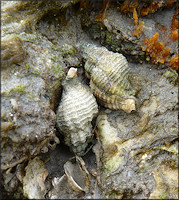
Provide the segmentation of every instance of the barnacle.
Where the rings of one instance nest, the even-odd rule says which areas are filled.
[[[12,35],[9,36],[3,37],[1,43],[1,55],[2,61],[1,59],[2,69],[3,69],[7,68],[13,64],[15,64],[19,65],[24,61],[25,55],[26,54],[24,49],[23,48],[22,42],[19,37]]]

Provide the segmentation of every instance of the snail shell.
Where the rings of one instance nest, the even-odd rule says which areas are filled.
[[[71,150],[77,155],[83,155],[89,142],[91,141],[93,136],[92,131],[92,126],[91,122],[93,118],[97,115],[98,111],[98,106],[95,98],[89,89],[84,86],[78,79],[77,74],[77,69],[72,67],[68,72],[66,79],[62,82],[63,86],[62,98],[57,111],[57,126],[60,131],[64,136],[65,144],[69,146]]]
[[[97,98],[99,103],[105,107],[111,109],[116,110],[121,109],[128,113],[136,109],[135,104],[136,104],[136,100],[134,96],[135,95],[135,91],[132,86],[130,80],[130,74],[127,59],[121,54],[112,52],[108,50],[104,47],[97,47],[96,45],[87,43],[81,43],[80,46],[83,58],[86,59],[85,68],[86,74],[89,79],[90,77],[90,86],[94,94]]]

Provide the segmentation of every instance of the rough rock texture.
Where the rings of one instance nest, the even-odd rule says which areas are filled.
[[[72,180],[64,176],[64,189],[63,198],[148,198],[152,199],[157,198],[178,198],[177,169],[177,157],[178,151],[177,146],[178,132],[177,109],[178,95],[177,86],[178,76],[176,72],[166,67],[166,63],[158,65],[145,64],[146,60],[152,60],[152,55],[147,53],[144,49],[143,38],[151,39],[157,31],[159,35],[156,45],[160,44],[163,48],[170,47],[169,56],[176,58],[178,50],[177,40],[173,41],[168,36],[176,9],[176,2],[170,7],[163,7],[148,15],[139,17],[139,23],[144,21],[142,33],[137,37],[132,34],[135,28],[132,13],[121,13],[120,7],[125,1],[114,1],[105,11],[105,17],[99,22],[94,19],[101,13],[103,6],[103,1],[92,1],[91,5],[81,1],[63,0],[65,1],[49,1],[45,4],[40,1],[1,1],[2,21],[2,32],[1,61],[2,67],[1,76],[1,148],[1,165],[3,177],[3,187],[2,194],[4,199],[23,199],[23,177],[28,176],[27,169],[34,157],[38,155],[43,168],[48,170],[48,175],[45,180],[44,196],[47,200],[54,195],[59,199],[62,194],[57,185],[53,184],[56,176],[57,181],[67,173],[69,177],[74,173],[65,171],[67,162],[79,172],[89,172],[90,189],[78,193],[66,180]],[[89,86],[83,68],[85,60],[76,44],[82,40],[92,41],[106,47],[110,50],[124,54],[128,60],[139,64],[129,63],[137,92],[137,101],[136,110],[128,114],[122,111],[113,111],[100,107],[101,113],[95,123],[97,127],[95,135],[97,139],[92,141],[96,144],[93,149],[95,154],[91,151],[83,157],[85,168],[79,170],[78,165],[67,147],[63,145],[63,138],[56,130],[55,122],[56,118],[55,113],[61,97],[61,82],[69,66],[77,67],[82,81]],[[81,173],[78,181],[75,175],[74,180],[83,190],[84,174]],[[55,134],[60,138],[60,144],[56,146],[59,141]]]
[[[42,160],[41,161],[39,157],[36,157],[32,160],[30,160],[26,168],[25,169],[26,173],[24,177],[23,178],[23,183],[24,197],[25,195],[28,199],[32,199],[36,198],[39,199],[43,199],[46,193],[46,188],[44,183],[46,178],[48,175],[48,171],[45,167],[45,165]]]
[[[67,161],[64,165],[65,174],[61,177],[60,178],[56,177],[53,178],[52,184],[54,188],[51,191],[50,190],[48,196],[49,194],[50,199],[69,198],[71,199],[72,198],[83,196],[83,193],[85,193],[84,199],[85,198],[89,198],[89,192],[91,188],[90,179],[90,175],[88,171],[85,166],[83,159],[77,156],[75,160],[77,161]]]
[[[100,10],[97,6],[96,8],[97,12],[92,11],[88,12],[84,11],[83,17],[81,18],[82,22],[82,26],[89,36],[103,45],[115,52],[123,53],[130,61],[134,62],[143,62],[144,60],[151,61],[152,53],[148,55],[144,50],[144,38],[151,38],[157,31],[159,34],[159,41],[162,42],[164,47],[171,48],[169,55],[172,56],[178,54],[178,40],[173,41],[170,37],[170,33],[172,28],[172,21],[174,16],[177,11],[176,2],[172,7],[160,9],[156,12],[145,16],[138,16],[138,23],[144,23],[142,27],[141,34],[137,37],[133,35],[133,33],[137,26],[134,25],[134,16],[132,16],[132,13],[126,13],[120,12],[121,4],[117,4],[116,1],[112,1],[104,13],[104,17],[102,17],[97,22],[96,18],[99,16]],[[141,5],[139,0],[139,11],[141,6],[145,3],[141,1]],[[157,1],[162,5],[163,1]],[[177,24],[176,27],[177,30]]]
[[[2,27],[3,27],[2,31],[3,35],[5,33],[7,33],[28,32],[33,32],[37,29],[37,24],[46,13],[53,13],[54,15],[61,11],[62,9],[67,7],[73,4],[79,0],[63,0],[61,1],[50,1],[45,3],[45,5],[43,1],[32,1],[34,2],[28,1],[3,1],[2,4],[2,18],[3,16]]]
[[[39,36],[24,34],[20,35],[10,35],[2,37],[2,41],[6,40],[6,49],[1,53],[5,58],[11,45],[11,41],[16,41],[13,48],[17,47],[17,51],[12,51],[15,55],[12,55],[10,59],[4,64],[4,69],[2,72],[1,93],[2,97],[1,101],[2,105],[1,115],[2,127],[1,125],[2,135],[2,160],[1,165],[2,169],[7,169],[16,165],[29,157],[34,155],[40,152],[40,149],[50,141],[58,144],[58,140],[55,135],[55,123],[56,117],[54,111],[51,109],[54,107],[53,94],[56,90],[60,88],[60,80],[62,77],[62,72],[63,62],[62,62],[57,65],[52,59],[56,52],[49,47],[52,45],[42,37],[38,38],[38,42],[29,42],[29,37],[34,40]],[[21,58],[13,60],[13,64],[11,59],[17,54],[23,56],[22,49],[29,53],[23,61],[23,63]],[[59,74],[53,71],[55,67],[59,70]],[[20,41],[22,42],[22,46],[19,47]],[[21,61],[20,65],[16,63]],[[48,49],[51,49],[51,54]],[[17,53],[19,49],[20,54]],[[51,88],[53,84],[53,89]]]
[[[17,189],[19,185],[16,175],[19,169],[19,162],[24,166],[25,161],[41,153],[46,153],[50,150],[53,150],[59,141],[55,134],[56,130],[55,126],[56,122],[55,110],[58,105],[59,99],[61,92],[61,81],[65,74],[66,68],[69,64],[79,64],[79,60],[76,56],[76,50],[72,45],[64,43],[57,47],[56,45],[52,43],[40,33],[33,30],[40,18],[48,11],[52,9],[49,5],[44,6],[39,2],[22,2],[9,1],[7,2],[2,2],[2,13],[3,17],[2,22],[2,58],[1,62],[2,66],[1,78],[1,134],[2,132],[1,153],[2,157],[1,162],[1,170],[7,170],[3,172],[4,186],[5,190],[9,192],[17,191],[19,193]],[[22,194],[13,194],[17,197]],[[62,8],[54,5],[59,10]]]
[[[170,173],[176,173],[177,165],[177,149],[175,149],[177,145],[178,132],[177,109],[178,109],[177,102],[178,91],[177,87],[171,84],[163,75],[162,71],[153,69],[151,73],[149,66],[145,65],[141,66],[137,65],[132,66],[134,71],[138,72],[145,78],[143,81],[141,91],[139,91],[137,99],[141,99],[137,110],[129,115],[128,115],[121,111],[114,111],[107,114],[103,111],[98,117],[97,122],[97,133],[98,143],[94,149],[98,162],[99,183],[102,187],[106,197],[111,198],[148,198],[155,188],[156,187],[155,182],[158,184],[159,180],[155,180],[159,175],[160,168],[163,174],[161,164]],[[160,189],[160,192],[155,192],[151,197],[161,198],[159,196],[164,196],[167,198],[177,198],[178,185],[173,188],[167,182],[167,188]],[[171,176],[171,183],[172,185],[174,181]],[[142,70],[145,66],[145,71]],[[157,185],[157,191],[159,186]],[[166,95],[164,99],[164,94]]]

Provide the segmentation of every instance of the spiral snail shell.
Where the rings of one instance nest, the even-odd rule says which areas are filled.
[[[82,84],[78,79],[77,74],[77,69],[71,67],[69,70],[65,80],[62,82],[63,88],[62,96],[61,101],[58,107],[57,114],[57,127],[64,136],[65,144],[69,146],[70,148],[75,154],[80,156],[84,154],[89,142],[91,141],[93,137],[92,130],[92,126],[91,122],[93,118],[97,115],[98,111],[98,106],[95,98],[89,89]]]
[[[105,107],[110,109],[115,110],[121,109],[128,113],[136,109],[136,100],[134,96],[135,92],[130,81],[130,74],[127,59],[121,54],[112,52],[108,50],[104,47],[98,47],[94,44],[83,42],[80,46],[82,57],[86,60],[84,68],[87,76],[90,80],[90,86],[99,103]]]

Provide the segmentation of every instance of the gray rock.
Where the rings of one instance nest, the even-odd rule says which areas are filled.
[[[104,194],[107,198],[148,198],[155,188],[155,180],[152,174],[156,174],[155,171],[159,169],[162,163],[170,163],[170,167],[177,168],[177,150],[172,151],[168,149],[174,144],[177,145],[178,129],[177,113],[178,91],[177,86],[172,85],[163,75],[164,71],[160,70],[156,70],[149,66],[145,65],[134,65],[133,70],[145,78],[142,83],[142,87],[138,94],[139,103],[137,110],[130,114],[127,114],[122,111],[114,111],[107,114],[103,112],[98,116],[97,123],[97,134],[98,142],[94,149],[97,159],[97,164],[99,168],[98,174],[99,178],[99,185],[103,188]],[[170,197],[175,198],[177,194],[171,189],[168,191],[163,189],[163,193],[169,198]]]
[[[163,42],[166,46],[166,48],[170,48],[171,55],[174,53],[176,56],[178,51],[177,45],[177,41],[173,42],[173,41],[169,39],[170,30],[171,22],[172,24],[172,19],[176,11],[176,5],[174,5],[170,8],[165,9],[165,11],[159,9],[155,12],[149,15],[145,16],[140,16],[138,11],[139,25],[142,21],[144,22],[142,34],[137,37],[133,36],[133,32],[135,28],[133,16],[131,12],[124,13],[120,12],[120,5],[114,1],[110,2],[110,6],[106,10],[104,15],[105,15],[104,19],[101,19],[101,22],[95,22],[96,17],[100,14],[100,8],[97,12],[92,11],[88,11],[88,15],[84,12],[82,19],[82,26],[83,28],[93,40],[99,41],[101,45],[105,46],[112,51],[121,53],[125,55],[129,61],[134,62],[141,62],[146,61],[147,56],[144,50],[143,51],[144,45],[144,38],[150,38],[157,32],[159,32],[159,41]],[[139,7],[144,6],[144,2],[139,1]],[[165,5],[162,0],[160,3],[163,8]],[[155,0],[153,2],[155,6]]]
[[[55,123],[56,117],[54,111],[52,110],[54,106],[53,98],[56,90],[60,91],[61,80],[63,75],[62,68],[60,65],[53,61],[53,57],[57,53],[53,50],[47,50],[52,45],[43,38],[42,37],[37,41],[33,43],[28,40],[31,37],[38,38],[34,35],[21,34],[23,35],[15,36],[11,35],[5,38],[6,46],[3,53],[8,52],[12,43],[11,41],[14,41],[14,50],[11,51],[10,59],[6,62],[3,63],[4,65],[2,73],[1,91],[2,97],[2,113],[1,117],[2,125],[2,157],[1,168],[6,169],[10,168],[27,159],[39,153],[42,147],[50,142],[58,143],[58,140],[55,135]],[[20,40],[22,41],[22,45],[15,52],[15,45],[19,45]],[[22,49],[26,50],[28,54],[25,58]],[[58,74],[54,69],[56,66]],[[3,37],[1,41],[5,41]],[[4,61],[6,57],[5,55],[3,61]]]
[[[3,177],[3,197],[24,199],[22,185],[18,183],[28,174],[25,169],[37,154],[44,164],[48,171],[48,175],[44,181],[45,198],[49,198],[50,192],[58,197],[63,193],[63,198],[130,198],[178,198],[177,177],[178,173],[177,168],[177,133],[178,129],[177,112],[177,98],[178,94],[177,87],[178,76],[176,72],[170,69],[160,69],[155,65],[145,65],[146,59],[141,43],[144,37],[150,37],[162,27],[170,27],[172,18],[175,11],[175,4],[170,8],[161,9],[153,14],[138,19],[144,21],[143,34],[138,38],[131,35],[134,28],[132,15],[120,14],[117,2],[112,3],[106,13],[106,18],[102,23],[93,21],[95,17],[99,15],[102,5],[102,1],[92,3],[92,7],[83,6],[82,1],[74,0],[65,0],[63,1],[50,1],[46,3],[39,1],[2,1],[2,38],[1,107],[1,129],[2,135],[1,148],[1,166]],[[85,76],[83,66],[85,60],[81,54],[76,44],[82,40],[106,46],[110,50],[124,54],[129,61],[141,63],[137,64],[129,62],[133,79],[133,85],[136,90],[137,110],[129,114],[122,111],[113,111],[100,107],[101,113],[94,124],[96,139],[92,140],[96,144],[93,149],[95,154],[91,151],[84,156],[85,167],[91,176],[90,189],[77,196],[77,192],[67,183],[67,177],[60,183],[64,191],[59,190],[58,184],[54,187],[51,182],[56,177],[63,177],[64,171],[64,164],[73,156],[67,147],[62,144],[63,139],[60,133],[56,131],[56,118],[55,114],[61,97],[61,82],[69,66],[77,66],[82,82],[88,85],[88,81]],[[175,55],[178,51],[177,41],[167,44],[171,49],[171,53]],[[83,186],[83,175],[78,176],[73,176],[79,186]],[[169,32],[160,33],[159,39],[166,38]],[[59,136],[61,143],[56,146],[59,141],[55,134]],[[32,164],[32,169],[36,166]],[[76,168],[76,164],[72,163]]]

